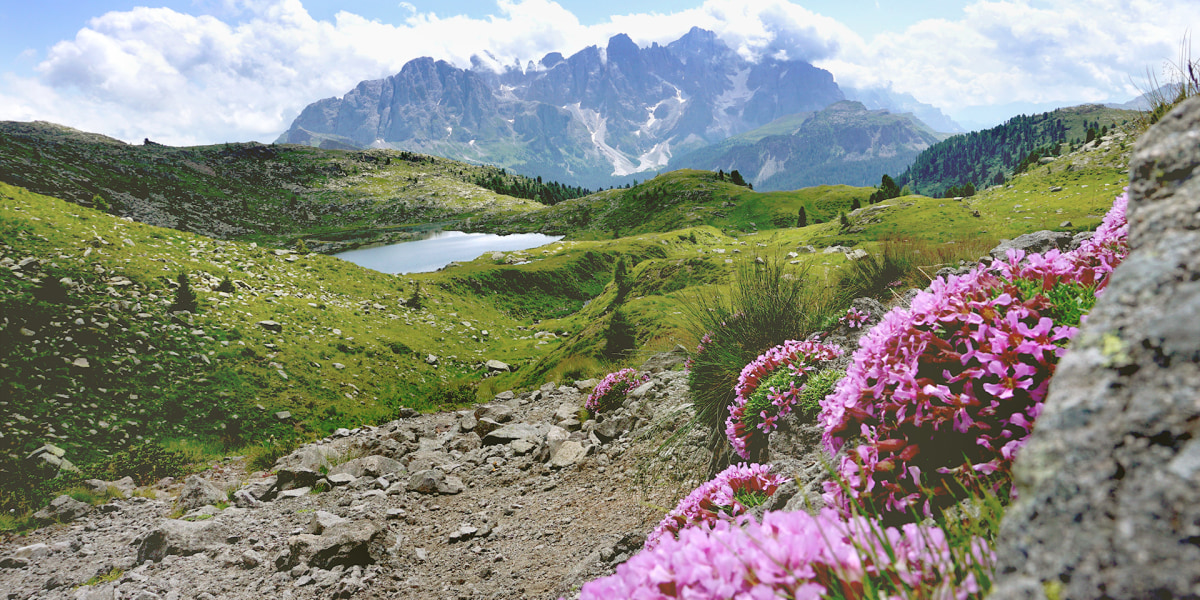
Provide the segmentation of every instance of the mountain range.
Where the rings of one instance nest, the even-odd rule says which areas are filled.
[[[668,168],[690,168],[731,171],[736,169],[760,191],[790,190],[833,183],[861,186],[877,185],[884,174],[902,172],[923,151],[943,138],[911,114],[892,114],[885,110],[869,110],[860,102],[840,101],[818,112],[789,115],[757,129],[731,137],[673,159]]]
[[[678,158],[782,119],[819,111],[847,98],[831,73],[800,60],[770,55],[753,62],[726,45],[713,32],[695,28],[675,42],[641,48],[624,33],[611,38],[605,48],[590,46],[567,58],[558,53],[498,72],[480,62],[468,70],[426,57],[410,61],[393,77],[362,82],[341,97],[326,98],[308,105],[276,142],[335,148],[394,148],[428,153],[470,162],[492,164],[519,172],[592,188],[620,185],[666,168],[705,167]],[[910,98],[889,93],[856,91],[873,108],[898,105],[936,117],[941,113]],[[921,134],[905,132],[903,139],[919,138],[930,129],[920,123]],[[738,168],[759,173],[763,163]],[[942,115],[939,125],[956,126]]]

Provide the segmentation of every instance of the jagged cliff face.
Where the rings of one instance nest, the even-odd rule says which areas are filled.
[[[805,62],[764,58],[755,64],[743,58],[706,30],[695,29],[669,45],[640,48],[625,34],[611,38],[606,48],[589,47],[567,58],[556,52],[523,69],[511,68],[500,74],[482,67],[465,70],[427,57],[410,61],[395,77],[362,83],[341,98],[324,99],[308,106],[278,141],[317,145],[330,144],[400,148],[510,167],[526,173],[598,188],[665,167],[672,157],[752,129],[789,114],[818,110],[844,98],[832,75]]]

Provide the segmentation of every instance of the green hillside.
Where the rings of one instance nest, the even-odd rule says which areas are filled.
[[[864,202],[874,190],[841,185],[812,187],[783,192],[760,192],[720,180],[714,171],[679,170],[662,174],[631,187],[601,191],[586,197],[563,202],[554,206],[527,212],[474,219],[464,225],[472,230],[501,232],[514,231],[537,231],[567,236],[572,239],[600,239],[637,233],[664,232],[706,225],[728,232],[747,232],[796,226],[798,209],[805,207],[810,223],[824,222],[837,217],[839,211],[848,210],[855,199]]]
[[[582,194],[583,190],[530,180],[495,169],[400,151],[349,151],[251,143],[176,148],[147,141],[138,146],[52,124],[0,122],[0,181],[89,206],[98,195],[111,213],[148,223],[228,239],[287,245],[303,237],[311,248],[329,250],[380,241],[402,241],[409,229],[479,214],[528,211],[542,206],[531,197],[556,201]],[[493,190],[520,195],[516,198]]]
[[[1135,120],[1138,112],[1095,105],[1082,105],[1030,116],[1020,115],[994,128],[952,136],[924,150],[896,180],[900,186],[908,186],[915,192],[933,196],[944,196],[948,188],[970,184],[977,189],[1002,183],[1011,177],[1034,152],[1039,153],[1031,158],[1035,163],[1039,157],[1053,157],[1081,147],[1103,133]]]

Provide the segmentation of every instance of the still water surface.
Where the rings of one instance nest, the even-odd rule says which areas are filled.
[[[502,235],[454,231],[435,231],[426,239],[370,248],[353,250],[333,255],[339,258],[363,267],[390,274],[428,272],[435,271],[451,262],[472,260],[487,252],[507,252],[532,248],[560,240],[563,236],[553,236],[537,233]]]

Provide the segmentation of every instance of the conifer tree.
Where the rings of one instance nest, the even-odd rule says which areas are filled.
[[[743,186],[743,187],[747,185],[743,177],[738,170],[735,169],[730,172],[730,182],[736,185]]]
[[[422,300],[420,292],[420,283],[417,281],[411,296],[407,301],[406,306],[414,310],[420,310],[422,307]]]
[[[619,359],[636,347],[635,331],[623,309],[617,308],[612,314],[606,334],[606,340],[604,354],[609,359]]]
[[[186,273],[181,272],[177,278],[178,285],[173,303],[169,309],[172,312],[180,311],[197,312],[198,306],[197,297],[194,291],[191,289],[189,279]]]
[[[803,206],[798,209],[797,223],[796,227],[803,227],[807,226],[807,217],[805,208]]]
[[[616,289],[616,298],[614,302],[618,304],[623,302],[633,285],[633,281],[628,269],[625,257],[620,255],[614,267],[614,282]]]

